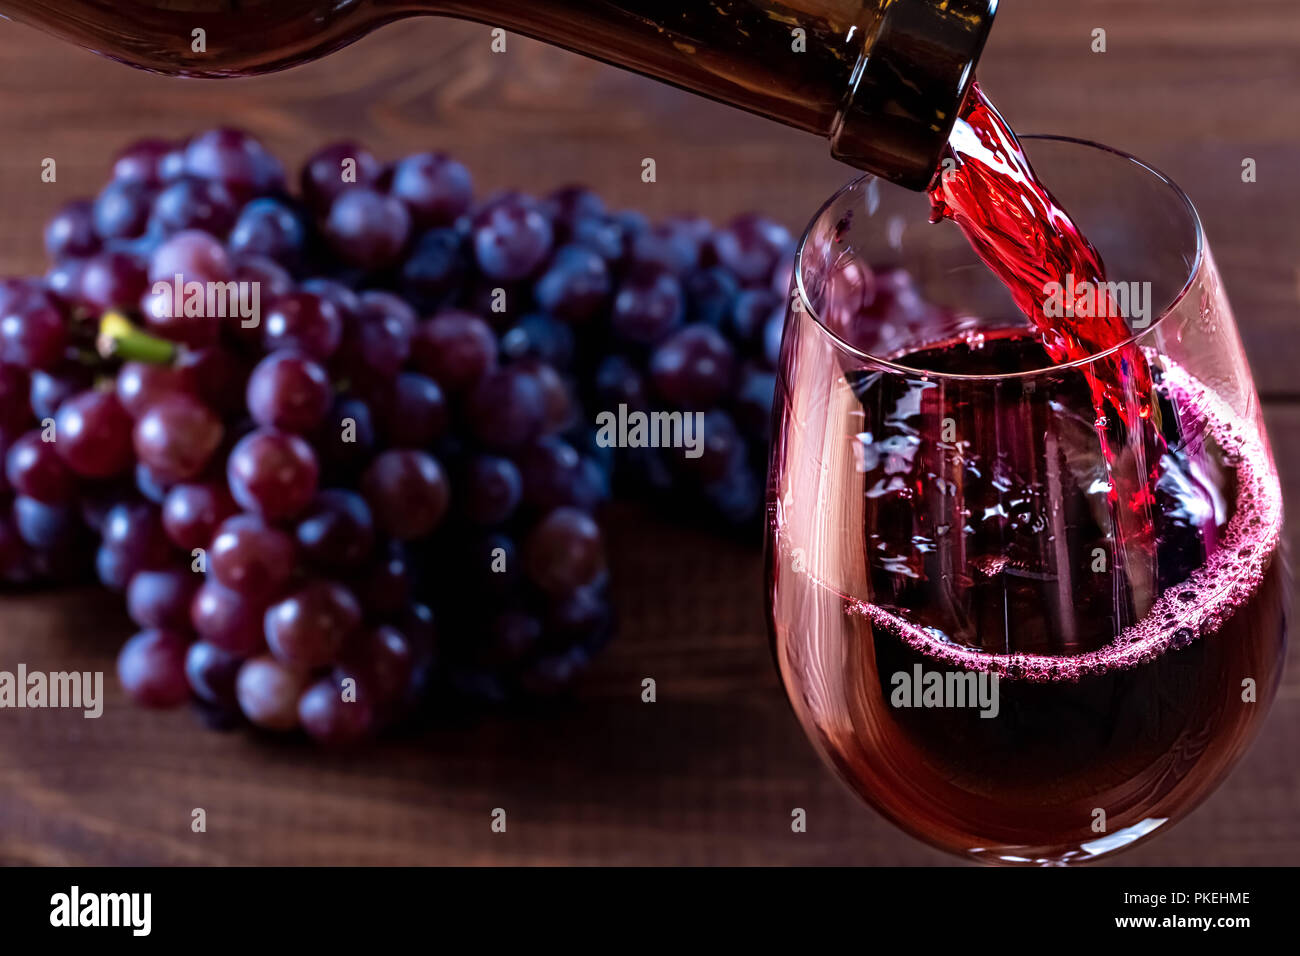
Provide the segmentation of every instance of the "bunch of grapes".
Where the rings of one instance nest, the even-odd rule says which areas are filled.
[[[279,161],[246,132],[218,128],[178,143],[148,139],[126,148],[98,197],[66,204],[46,226],[45,243],[52,265],[45,276],[0,282],[0,582],[23,584],[77,580],[89,574],[122,595],[139,632],[121,649],[117,672],[129,696],[147,707],[173,707],[194,699],[214,723],[303,731],[325,743],[348,744],[408,718],[430,702],[557,693],[579,676],[613,631],[600,513],[614,486],[671,495],[742,527],[759,515],[767,423],[791,257],[790,234],[762,216],[743,216],[722,230],[690,217],[651,225],[637,213],[612,212],[589,190],[570,186],[540,200],[514,191],[476,200],[469,170],[444,154],[419,154],[385,165],[358,143],[333,143],[307,159],[294,192]],[[601,447],[592,418],[620,406],[702,413],[702,449]]]

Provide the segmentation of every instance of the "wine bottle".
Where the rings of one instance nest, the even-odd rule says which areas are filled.
[[[386,23],[415,14],[439,14],[478,21],[587,55],[828,138],[834,157],[915,190],[929,186],[990,27],[998,0],[244,0],[238,4],[223,0],[0,0],[0,13],[130,65],[165,74],[200,77],[244,76],[285,68],[326,55]]]

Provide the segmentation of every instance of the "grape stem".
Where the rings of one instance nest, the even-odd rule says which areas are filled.
[[[147,333],[134,326],[122,313],[110,310],[101,317],[96,345],[99,355],[105,359],[116,358],[128,361],[136,361],[152,364],[171,364],[177,355],[178,348],[174,343]]]

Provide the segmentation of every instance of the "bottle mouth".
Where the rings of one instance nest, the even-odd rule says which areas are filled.
[[[1175,182],[1159,170],[1123,151],[1082,139],[1038,134],[1018,137],[1029,150],[1036,143],[1092,151],[1123,163],[1143,177],[1150,188],[1165,191],[1171,206],[1176,208],[1185,229],[1188,249],[1180,274],[1165,287],[1172,291],[1162,296],[1158,307],[1153,303],[1151,322],[1113,345],[1083,357],[1060,363],[1046,363],[1037,367],[997,373],[962,373],[912,366],[899,359],[898,353],[878,354],[850,343],[827,323],[809,293],[805,283],[806,262],[813,263],[821,227],[832,217],[839,219],[850,202],[873,186],[878,177],[868,174],[853,180],[840,188],[815,213],[797,245],[792,278],[801,308],[813,319],[819,332],[829,337],[837,349],[865,364],[901,374],[939,380],[978,380],[993,381],[1055,375],[1067,370],[1083,368],[1145,341],[1158,334],[1165,320],[1176,311],[1195,283],[1206,254],[1206,244],[1201,219],[1191,200]],[[933,343],[915,343],[919,348]]]
[[[975,75],[975,66],[983,49],[998,6],[998,0],[895,0],[880,3],[873,22],[863,27],[867,34],[831,135],[832,157],[912,190],[923,190],[933,181],[950,132]]]

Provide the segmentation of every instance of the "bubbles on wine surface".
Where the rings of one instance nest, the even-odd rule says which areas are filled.
[[[1278,555],[1282,526],[1282,498],[1275,470],[1254,426],[1238,417],[1213,391],[1169,359],[1147,355],[1161,372],[1156,391],[1201,423],[1222,452],[1223,463],[1232,469],[1237,494],[1231,517],[1219,534],[1213,552],[1183,580],[1164,590],[1139,622],[1124,628],[1107,645],[1085,653],[1072,655],[1021,653],[1000,654],[956,642],[938,628],[917,624],[895,608],[845,597],[849,613],[861,616],[938,664],[1030,682],[1070,681],[1134,667],[1213,636],[1255,593]],[[990,577],[1006,568],[987,567]]]

